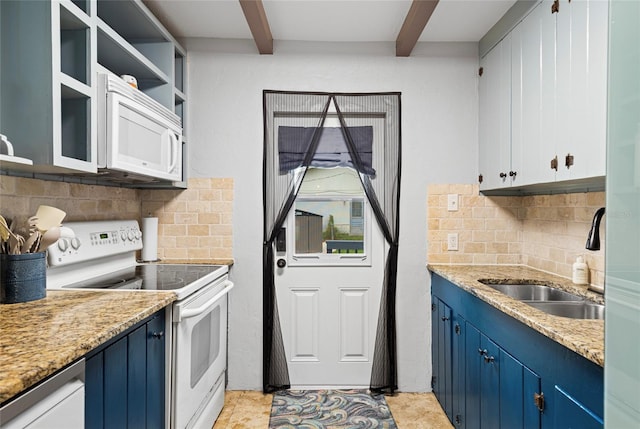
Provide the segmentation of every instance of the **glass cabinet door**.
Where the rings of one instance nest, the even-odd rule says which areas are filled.
[[[640,410],[640,345],[636,334],[640,328],[640,1],[610,0],[609,53],[609,74],[607,179],[606,200],[606,282],[605,287],[606,309],[605,340],[605,425],[612,428],[625,427],[637,427]]]

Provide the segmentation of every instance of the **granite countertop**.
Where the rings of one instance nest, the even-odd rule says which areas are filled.
[[[0,304],[0,403],[3,403],[62,368],[83,356],[88,352],[173,302],[176,298],[174,292],[136,291],[67,291],[47,290],[47,296],[40,300],[16,304]]]
[[[574,285],[571,280],[560,277],[525,266],[515,266],[449,265],[429,264],[428,269],[450,281],[468,292],[571,350],[599,365],[604,367],[604,320],[582,319],[575,319],[553,316],[510,297],[479,282],[478,279],[491,279],[504,280],[508,279],[531,280],[539,282],[544,282],[550,285],[576,294],[597,303],[604,304],[604,296],[587,290],[587,286]]]

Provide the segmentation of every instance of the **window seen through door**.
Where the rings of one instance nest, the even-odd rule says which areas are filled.
[[[306,174],[294,206],[295,232],[295,256],[314,255],[323,260],[339,258],[346,255],[361,256],[366,255],[366,244],[368,231],[365,213],[366,199],[357,172],[350,168],[309,168]]]

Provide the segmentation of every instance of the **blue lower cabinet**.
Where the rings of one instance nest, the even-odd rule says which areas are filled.
[[[500,428],[509,428],[539,429],[541,425],[541,414],[543,406],[543,396],[541,396],[541,378],[535,373],[502,349],[500,351]]]
[[[164,309],[90,353],[86,358],[85,381],[85,429],[165,428],[165,417],[164,393],[165,383],[165,347],[164,326],[165,320]]]
[[[448,417],[452,418],[452,344],[451,321],[451,311],[449,307],[441,301],[434,298],[432,305],[432,321],[434,329],[433,346],[432,354],[434,362],[434,376],[432,380],[432,386],[437,398]]]
[[[146,427],[151,428],[163,428],[165,425],[165,372],[166,363],[165,342],[165,319],[163,313],[162,317],[155,317],[146,324],[146,390],[145,394],[146,400]]]
[[[127,374],[128,361],[127,354],[128,338],[124,337],[108,347],[104,351],[104,429],[119,429],[127,427],[127,401],[128,397],[127,386],[128,372]]]
[[[570,394],[565,391],[559,386],[555,386],[554,393],[555,410],[554,417],[555,428],[560,429],[604,429],[603,417],[597,415],[586,406],[577,400]]]
[[[434,273],[432,277],[432,317],[434,393],[456,429],[602,429],[603,391],[603,369],[599,366],[523,324]]]
[[[85,364],[85,429],[104,428],[104,371],[104,353],[98,353],[86,359]]]

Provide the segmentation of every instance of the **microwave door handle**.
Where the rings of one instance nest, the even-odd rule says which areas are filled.
[[[212,298],[202,305],[196,308],[190,309],[186,309],[182,311],[178,314],[178,320],[175,321],[178,322],[184,319],[194,317],[204,313],[214,306],[216,302],[226,294],[234,287],[234,282],[228,281],[224,289],[217,294]]]
[[[169,137],[171,148],[171,155],[172,159],[167,172],[172,172],[175,167],[176,167],[178,159],[178,139],[172,131],[169,131]]]

